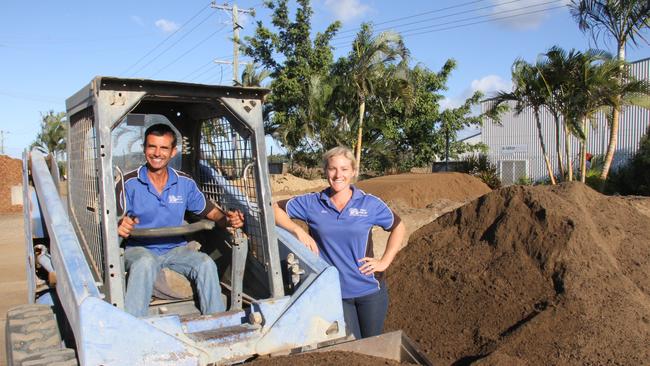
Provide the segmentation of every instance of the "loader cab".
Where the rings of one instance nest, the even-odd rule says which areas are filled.
[[[238,209],[245,213],[247,249],[243,264],[233,258],[233,241],[217,228],[190,234],[187,239],[201,243],[201,249],[216,261],[225,295],[230,298],[234,293],[244,302],[283,296],[285,291],[276,234],[273,228],[270,187],[267,166],[262,117],[262,100],[267,91],[263,89],[196,85],[168,82],[99,77],[67,101],[68,113],[70,119],[69,170],[71,176],[69,206],[72,220],[93,273],[106,300],[119,308],[124,306],[125,277],[120,239],[115,231],[119,213],[114,188],[124,174],[144,164],[143,133],[152,124],[163,123],[172,127],[178,138],[178,153],[170,163],[171,167],[191,175],[208,198],[224,209]],[[244,280],[233,281],[232,275],[243,271]],[[189,216],[185,218],[188,224],[198,219]]]

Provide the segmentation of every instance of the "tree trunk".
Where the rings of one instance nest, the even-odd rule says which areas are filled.
[[[560,140],[560,121],[558,116],[554,115],[555,122],[556,126],[555,136],[556,144],[556,152],[558,159],[558,167],[560,172],[560,176],[561,176],[563,180],[566,179],[564,163],[563,158],[561,151]]]
[[[556,182],[554,174],[546,148],[545,142],[544,142],[542,130],[541,123],[539,116],[539,111],[535,109],[535,115],[536,123],[538,131],[540,143],[542,151],[551,182],[552,186],[556,184]]]
[[[568,181],[573,181],[573,164],[571,154],[571,145],[570,134],[568,128],[565,121],[564,129],[565,139],[565,151],[567,162],[567,167]]]
[[[609,140],[607,150],[605,157],[602,171],[600,177],[603,181],[606,180],[614,157],[614,153],[616,149],[617,145],[619,125],[620,111],[620,96],[615,96],[615,104],[611,122]]]
[[[365,98],[361,98],[359,109],[359,121],[357,141],[356,148],[357,172],[360,172],[361,168],[361,157],[362,139],[363,125],[363,121],[365,113]]]
[[[617,145],[620,115],[621,109],[621,95],[617,95],[615,98],[614,109],[611,124],[609,141],[600,178],[604,181],[607,179]],[[625,40],[621,40],[618,45],[617,56],[618,60],[623,61],[625,60]],[[618,76],[620,81],[621,81],[624,65],[621,65],[621,72]]]

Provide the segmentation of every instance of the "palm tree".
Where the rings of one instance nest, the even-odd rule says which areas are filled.
[[[580,140],[584,139],[584,135],[582,135],[582,128],[578,121],[570,117],[569,108],[570,101],[574,94],[574,90],[570,76],[575,74],[574,68],[581,64],[583,56],[582,52],[574,50],[566,51],[559,47],[555,46],[540,57],[538,63],[540,75],[543,80],[547,97],[546,106],[553,116],[556,124],[556,152],[558,156],[558,162],[561,174],[569,181],[573,181],[573,160],[571,154],[571,141],[570,136],[575,134]],[[564,154],[560,152],[560,130],[563,130],[564,138]],[[561,166],[563,154],[566,159],[566,167]]]
[[[617,51],[617,58],[620,62],[625,60],[625,47],[628,41],[636,45],[638,39],[643,39],[640,34],[643,29],[650,27],[650,1],[646,0],[573,0],[570,5],[572,15],[577,20],[581,30],[590,32],[595,41],[604,34],[612,37],[616,41]],[[620,95],[611,100],[614,102],[609,141],[603,169],[601,175],[601,179],[605,180],[608,175],[617,145],[621,104],[621,97]],[[623,63],[619,72],[623,72]]]
[[[500,91],[493,99],[493,103],[486,114],[497,121],[501,112],[503,111],[503,106],[507,106],[507,102],[515,102],[515,114],[519,115],[527,108],[532,108],[534,115],[540,144],[549,176],[552,184],[556,184],[554,172],[552,168],[543,136],[540,115],[540,111],[547,103],[548,99],[543,79],[540,74],[539,70],[541,66],[530,64],[523,60],[518,59],[513,63],[512,72],[512,79],[514,86],[513,92]]]
[[[65,112],[54,113],[54,111],[50,110],[45,114],[41,113],[41,129],[31,147],[41,147],[57,157],[66,150],[66,128],[65,124],[66,116]]]
[[[387,73],[393,72],[394,68],[385,67],[399,60],[400,70],[408,68],[408,52],[400,35],[394,32],[386,31],[374,37],[371,24],[363,24],[352,45],[352,50],[348,58],[351,66],[349,74],[350,82],[356,93],[358,99],[359,107],[356,149],[356,158],[360,169],[361,163],[361,158],[363,126],[366,104],[366,99],[374,92],[374,84],[378,81],[393,77]]]
[[[582,131],[580,135],[587,137],[589,122],[594,120],[594,115],[598,112],[605,112],[611,125],[613,125],[613,120],[616,109],[624,105],[633,105],[650,108],[650,86],[648,82],[635,80],[630,77],[625,67],[625,62],[614,58],[606,52],[590,50],[582,55],[578,60],[570,73],[572,91],[573,96],[568,100],[568,117],[580,121]],[[585,182],[586,170],[586,139],[582,139],[580,156],[581,162],[581,180]]]
[[[257,70],[258,66],[254,63],[247,63],[241,77],[242,79],[241,85],[247,87],[261,87],[263,82],[266,78],[270,76],[270,71],[266,69],[262,69],[258,74]]]

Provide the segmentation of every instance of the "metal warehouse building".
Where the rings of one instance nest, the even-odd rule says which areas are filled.
[[[513,111],[504,114],[501,120],[502,126],[486,120],[481,129],[482,142],[489,147],[488,155],[492,163],[496,164],[503,184],[512,184],[522,177],[527,177],[535,181],[548,179],[548,175],[541,150],[534,115],[531,109],[527,108],[519,116],[515,116]],[[632,157],[638,148],[639,140],[648,130],[650,123],[650,110],[637,107],[625,107],[622,113],[617,146],[613,164],[614,169]],[[593,155],[604,155],[607,149],[609,131],[604,115],[602,113],[597,116],[596,128],[590,127],[587,142],[587,151]],[[555,130],[555,123],[551,114],[543,109],[540,115],[544,139],[552,165],[558,175]],[[650,58],[630,63],[631,74],[638,79],[650,80]],[[579,163],[578,153],[579,147],[579,139],[571,137],[572,159],[575,170]],[[481,103],[482,113],[489,107],[489,99]],[[559,140],[560,148],[564,152],[564,137],[562,132]]]

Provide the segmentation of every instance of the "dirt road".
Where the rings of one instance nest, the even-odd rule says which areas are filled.
[[[0,366],[5,364],[4,328],[7,310],[16,305],[27,303],[27,293],[26,274],[24,260],[24,227],[22,214],[6,214],[0,216],[0,316],[2,328],[0,332]]]

